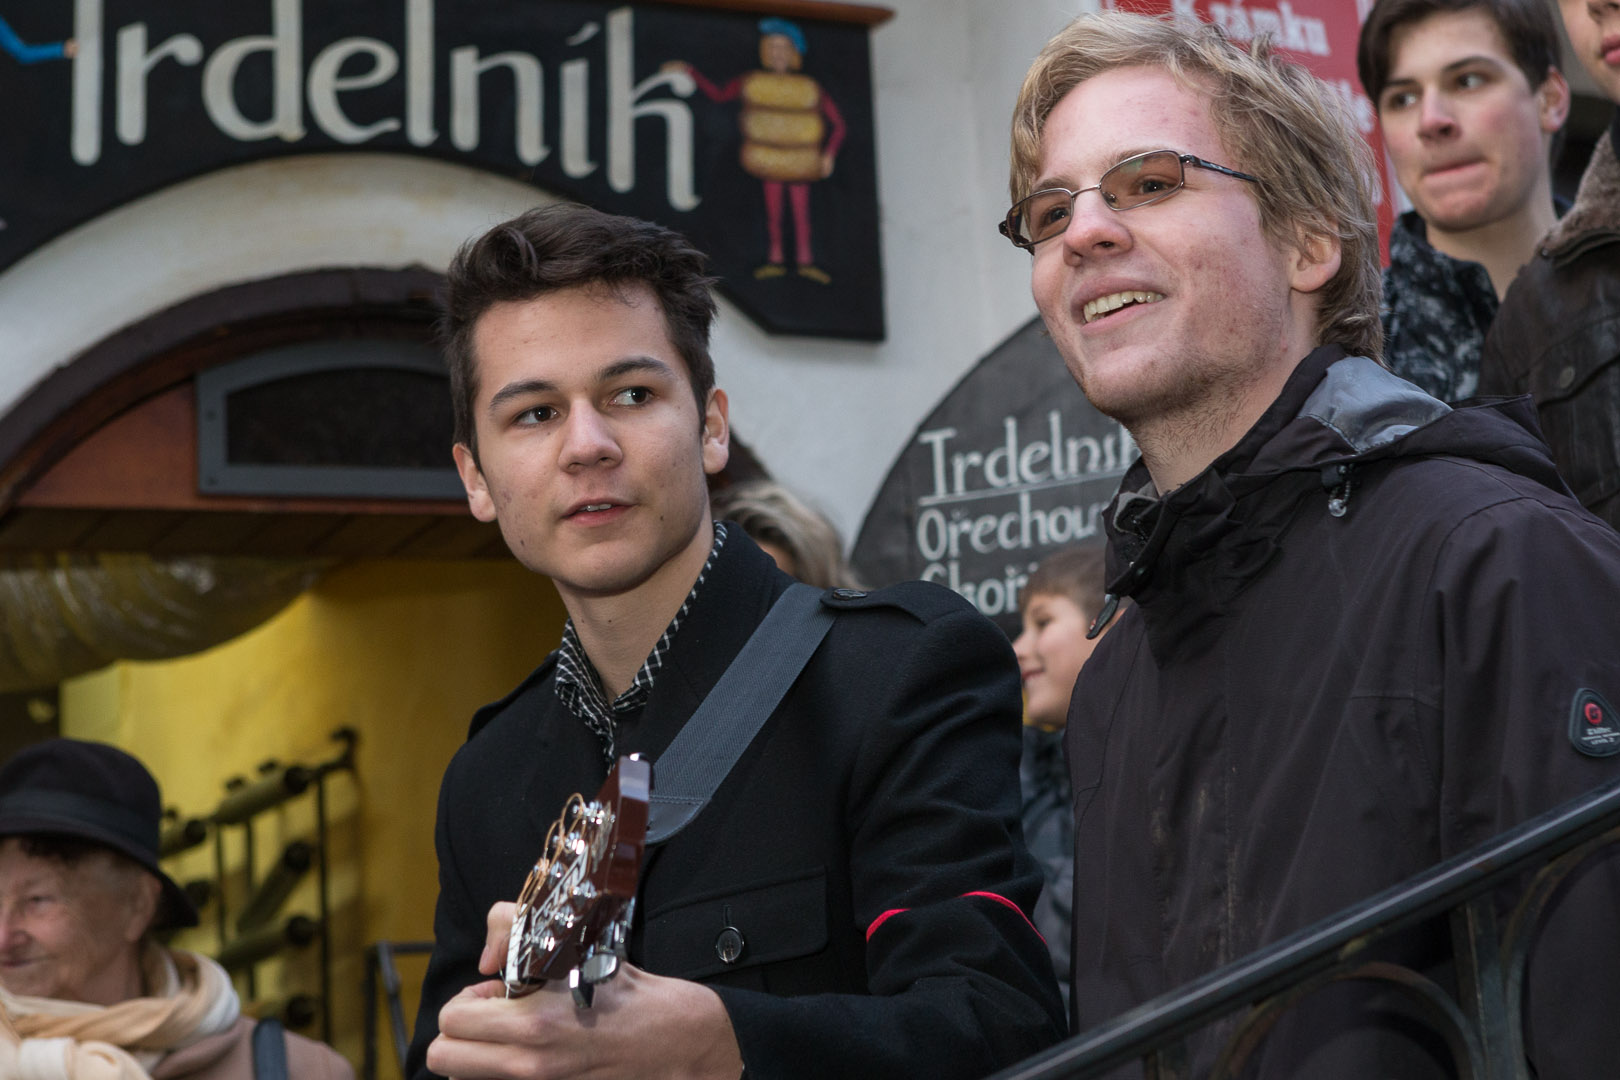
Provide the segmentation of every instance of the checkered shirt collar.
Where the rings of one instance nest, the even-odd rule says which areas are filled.
[[[616,760],[615,744],[618,721],[639,712],[645,705],[653,683],[674,638],[710,572],[726,539],[726,526],[717,520],[714,524],[714,541],[707,559],[686,599],[637,672],[630,686],[611,703],[607,701],[598,673],[581,646],[571,618],[565,625],[557,659],[554,691],[559,701],[597,736],[601,744],[605,761],[610,769]]]

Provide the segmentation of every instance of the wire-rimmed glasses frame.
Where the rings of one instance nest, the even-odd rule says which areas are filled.
[[[1253,183],[1261,183],[1258,177],[1207,161],[1194,155],[1166,149],[1146,152],[1122,160],[1104,172],[1096,185],[1074,190],[1059,187],[1045,188],[1032,193],[1013,205],[999,226],[999,231],[1015,245],[1026,250],[1063,232],[1072,213],[1075,200],[1088,191],[1098,191],[1108,209],[1121,212],[1163,201],[1185,188],[1187,166],[1209,170]]]

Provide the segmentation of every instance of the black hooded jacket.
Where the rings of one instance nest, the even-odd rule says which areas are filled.
[[[1080,1031],[1337,911],[1620,774],[1620,756],[1594,756],[1578,747],[1570,712],[1583,688],[1620,702],[1620,537],[1571,499],[1538,439],[1526,399],[1452,410],[1369,360],[1325,346],[1303,360],[1275,404],[1237,446],[1189,483],[1158,500],[1140,461],[1127,475],[1109,520],[1111,592],[1135,599],[1081,673],[1067,727],[1076,816],[1074,1008]],[[1543,1077],[1611,1076],[1620,1055],[1620,893],[1614,858],[1556,900],[1532,960],[1527,1010],[1531,1057]],[[1400,999],[1361,982],[1321,990],[1289,1013],[1259,1051],[1260,1077],[1450,1076],[1444,1044],[1415,1024]],[[1441,922],[1393,940],[1383,955],[1447,980],[1448,931]],[[1226,1027],[1194,1043],[1194,1064],[1208,1068]]]

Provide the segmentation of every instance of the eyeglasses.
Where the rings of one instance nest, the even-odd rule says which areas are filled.
[[[1075,200],[1086,191],[1097,190],[1110,210],[1125,211],[1167,199],[1185,186],[1187,164],[1255,183],[1261,182],[1257,177],[1172,150],[1159,150],[1136,155],[1120,162],[1103,173],[1097,185],[1077,190],[1056,187],[1039,190],[1014,204],[999,226],[999,231],[1018,247],[1028,249],[1063,232],[1072,214]]]

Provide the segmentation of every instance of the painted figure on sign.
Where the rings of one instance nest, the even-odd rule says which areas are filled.
[[[20,63],[31,64],[46,60],[72,58],[77,52],[77,42],[71,38],[64,41],[41,45],[32,45],[25,43],[2,17],[0,17],[0,45]]]
[[[672,61],[664,68],[686,72],[712,101],[725,102],[741,97],[742,169],[763,182],[769,246],[767,261],[755,270],[756,279],[779,277],[786,273],[782,222],[784,190],[792,209],[796,247],[796,272],[805,278],[826,285],[830,275],[814,264],[810,215],[810,183],[830,175],[847,130],[844,121],[833,100],[814,78],[800,72],[808,44],[798,24],[771,16],[759,21],[761,70],[746,72],[720,88],[685,61]]]

